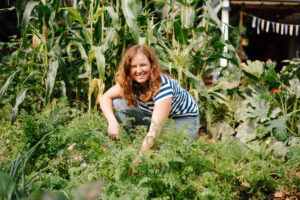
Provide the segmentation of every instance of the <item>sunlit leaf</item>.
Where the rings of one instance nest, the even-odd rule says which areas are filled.
[[[239,138],[242,143],[246,144],[256,138],[256,134],[255,134],[257,126],[258,119],[247,119],[237,127],[235,131],[237,132],[236,137]]]
[[[105,75],[105,58],[101,50],[101,47],[99,47],[93,46],[93,49],[95,54],[97,66],[99,74],[99,78],[102,79],[104,79]]]
[[[84,23],[84,22],[81,16],[76,9],[75,9],[71,7],[67,7],[66,9],[67,9],[69,14],[72,19],[78,21],[83,27]]]
[[[15,120],[18,114],[18,108],[20,104],[24,101],[27,90],[28,89],[23,89],[25,90],[20,91],[17,96],[15,105],[12,112],[11,122],[12,124]]]
[[[114,7],[106,7],[106,9],[108,12],[112,20],[112,22],[115,26],[118,22],[118,16],[114,9],[112,8]]]
[[[267,129],[273,133],[273,134],[278,140],[283,141],[287,138],[289,134],[288,133],[286,127],[286,123],[287,119],[293,114],[288,114],[286,115],[280,116],[276,119],[274,119],[268,122]]]
[[[46,98],[45,100],[47,106],[50,101],[51,95],[53,90],[56,78],[57,70],[59,65],[58,60],[55,60],[49,63],[49,70],[47,76],[47,83],[46,94]]]
[[[101,49],[103,53],[107,51],[110,48],[113,41],[116,33],[115,29],[111,28],[108,28],[106,31],[106,35],[104,39],[101,44]]]
[[[138,42],[139,34],[139,29],[137,19],[140,12],[142,8],[142,2],[139,0],[123,0],[122,3],[122,8],[126,22],[130,30],[131,31],[136,42]]]
[[[6,8],[0,9],[0,14],[2,14],[8,11],[14,10],[16,8],[14,7],[9,7],[11,8]]]
[[[31,18],[30,17],[33,10],[35,6],[36,6],[40,3],[36,1],[31,1],[26,4],[26,7],[24,11],[22,20],[21,25],[23,32],[23,43],[26,47],[27,43],[27,27],[29,26],[29,22]]]
[[[0,102],[1,100],[8,88],[14,78],[15,74],[20,70],[18,70],[16,71],[11,75],[9,77],[6,81],[4,85],[2,87],[0,91]]]
[[[96,12],[91,18],[91,20],[92,22],[99,18],[99,16],[107,9],[105,8],[98,8]]]
[[[191,6],[181,6],[181,23],[184,28],[189,28],[193,26],[195,18],[195,9]]]
[[[243,63],[241,65],[241,69],[242,69],[246,72],[256,77],[256,78],[260,78],[262,73],[263,73],[263,63],[259,61],[255,60],[257,61],[247,61],[247,64]]]

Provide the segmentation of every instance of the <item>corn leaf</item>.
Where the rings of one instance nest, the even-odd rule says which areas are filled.
[[[91,20],[92,22],[98,19],[102,13],[107,9],[105,8],[98,8],[96,12],[91,18]]]
[[[35,1],[30,1],[30,2],[26,4],[26,6],[25,10],[23,14],[23,18],[21,24],[21,25],[23,32],[23,45],[27,46],[27,28],[29,24],[30,18],[32,11],[36,5],[37,6],[40,3]]]
[[[46,99],[45,101],[47,106],[50,101],[51,95],[54,87],[57,71],[59,64],[57,60],[54,61],[49,63],[49,69],[47,77],[47,82],[46,95]]]
[[[71,7],[68,7],[67,10],[69,14],[72,19],[79,22],[82,28],[82,31],[86,41],[89,43],[91,43],[91,38],[89,33],[85,25],[85,23],[80,14],[78,11]]]
[[[113,28],[108,28],[106,31],[106,36],[104,40],[102,41],[101,45],[101,49],[104,54],[110,47],[112,43],[115,36],[116,32]]]
[[[89,74],[91,68],[90,67],[89,60],[88,62],[88,57],[84,48],[82,44],[78,42],[73,43],[78,47],[79,51],[80,51],[81,57],[84,61],[84,66],[87,74]]]
[[[118,22],[118,16],[116,12],[114,11],[113,7],[106,7],[106,9],[108,12],[108,13],[110,16],[112,20],[113,25],[115,26]]]
[[[139,0],[123,0],[122,3],[122,8],[126,22],[129,28],[133,35],[135,41],[138,42],[139,40],[139,29],[137,21],[138,17],[139,14],[142,8],[142,2]]]
[[[5,83],[2,87],[0,91],[0,102],[2,98],[7,90],[15,75],[19,70],[18,70],[16,71],[11,75],[9,77]]]
[[[181,25],[185,28],[189,28],[193,26],[195,18],[195,9],[191,6],[182,6],[181,9]]]
[[[81,16],[74,8],[70,7],[67,8],[69,14],[72,19],[77,21],[83,26],[84,26],[84,22]]]
[[[14,123],[15,120],[17,116],[18,112],[18,108],[20,104],[24,101],[27,90],[28,89],[25,89],[20,92],[19,93],[17,96],[15,105],[12,112],[11,123],[11,124]]]
[[[101,47],[99,47],[93,46],[93,49],[95,54],[97,66],[99,74],[99,78],[103,80],[105,76],[105,58],[101,50]]]
[[[0,14],[2,14],[8,11],[14,10],[16,8],[14,7],[9,7],[11,8],[6,8],[0,9]]]
[[[209,1],[207,1],[205,7],[207,10],[210,18],[217,24],[220,29],[221,27],[221,22],[218,17],[217,15],[211,7]]]

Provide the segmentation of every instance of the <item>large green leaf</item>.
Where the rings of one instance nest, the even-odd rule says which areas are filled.
[[[102,80],[105,76],[105,57],[102,52],[101,47],[99,47],[93,46],[93,49],[95,54],[97,66],[99,74],[99,76]]]
[[[139,40],[139,29],[137,20],[141,10],[142,10],[142,1],[140,0],[122,0],[122,8],[126,22],[129,28],[133,35],[135,41],[138,42]]]
[[[230,110],[232,109],[229,103],[229,99],[224,95],[218,92],[208,92],[209,95],[214,97],[218,103],[219,102],[221,104],[222,104],[226,105],[229,110]]]
[[[247,119],[236,128],[236,133],[237,131],[236,137],[239,138],[242,143],[246,144],[251,141],[255,139],[256,137],[256,132],[257,124],[258,120],[256,119]]]
[[[260,122],[264,122],[268,120],[269,119],[268,115],[270,106],[270,103],[264,99],[263,98],[259,98],[259,96],[254,95],[254,97],[248,97],[248,100],[251,106],[250,108],[249,106],[247,113],[248,113],[248,117],[255,118],[259,118]]]
[[[221,27],[221,22],[217,15],[211,7],[210,5],[210,1],[206,1],[205,5],[205,9],[207,10],[209,16],[208,17],[212,19],[218,26],[220,29]]]
[[[257,61],[247,61],[247,64],[243,63],[241,65],[241,69],[250,74],[253,76],[257,77],[255,78],[260,78],[263,72],[263,63],[259,61],[255,60]]]
[[[289,135],[286,128],[286,122],[288,118],[292,115],[290,112],[289,114],[281,116],[276,119],[274,119],[268,122],[267,127],[268,131],[272,132],[275,137],[279,140],[282,141],[284,141]]]
[[[101,45],[101,49],[104,54],[109,48],[110,48],[113,41],[116,33],[115,29],[111,28],[107,28],[106,33],[105,39],[102,41]]]
[[[118,23],[118,16],[113,7],[106,7],[106,9],[108,12],[112,20],[112,22],[114,26]]]
[[[25,90],[20,91],[18,95],[17,96],[15,105],[12,111],[11,123],[13,123],[15,120],[18,114],[18,108],[20,104],[24,101],[27,90],[28,89],[23,89]]]
[[[19,70],[18,70],[16,71],[11,75],[9,77],[6,81],[4,85],[2,87],[0,91],[0,102],[3,96],[7,90],[15,75]]]
[[[287,154],[288,150],[288,149],[284,143],[279,141],[273,140],[273,141],[270,146],[270,148],[274,153],[276,155],[285,156]]]
[[[84,61],[84,65],[86,72],[87,76],[88,75],[91,69],[89,62],[88,57],[84,48],[82,44],[78,42],[73,43],[78,47],[79,51],[80,51],[81,57]]]
[[[74,20],[79,22],[82,28],[82,31],[85,38],[86,42],[91,43],[91,38],[89,33],[86,27],[84,20],[78,11],[71,7],[68,7],[67,10],[69,14],[70,17]]]
[[[31,1],[26,4],[26,7],[24,11],[21,25],[23,32],[23,45],[27,46],[27,28],[29,25],[29,23],[32,11],[36,5],[37,6],[40,3],[36,1]]]
[[[69,15],[72,19],[78,21],[83,27],[84,23],[84,19],[83,21],[82,17],[77,10],[71,7],[69,7],[65,9],[69,10],[68,11]]]
[[[49,63],[49,70],[47,76],[47,84],[46,93],[46,97],[45,102],[47,106],[50,101],[51,95],[53,90],[56,78],[57,70],[59,65],[58,60],[55,60]]]

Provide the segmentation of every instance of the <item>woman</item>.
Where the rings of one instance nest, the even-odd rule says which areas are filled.
[[[153,140],[160,132],[159,125],[168,118],[172,118],[176,127],[180,128],[187,123],[187,132],[194,139],[197,134],[199,125],[198,108],[198,104],[190,95],[186,90],[182,89],[178,83],[163,72],[160,67],[157,59],[154,53],[150,47],[146,45],[134,45],[126,51],[116,74],[116,84],[107,91],[102,97],[100,101],[100,105],[104,115],[108,121],[108,134],[119,139],[118,135],[120,130],[119,123],[126,121],[130,127],[131,122],[126,120],[127,117],[135,117],[135,123],[146,125],[150,127],[146,137],[143,142],[138,156],[135,162],[139,162],[140,157],[144,155],[153,145]],[[151,122],[144,119],[146,117],[151,117]],[[116,114],[112,111],[114,106]]]

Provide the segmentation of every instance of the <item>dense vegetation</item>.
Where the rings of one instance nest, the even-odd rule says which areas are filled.
[[[1,143],[5,144],[2,148],[1,161],[1,168],[6,170],[12,178],[6,178],[12,184],[16,181],[16,189],[14,194],[20,196],[40,192],[47,190],[58,191],[57,194],[67,199],[71,197],[73,191],[81,184],[94,182],[89,188],[80,189],[87,192],[93,191],[100,195],[102,199],[166,199],[247,199],[251,198],[264,199],[272,196],[275,191],[284,189],[291,191],[293,187],[299,187],[299,179],[295,178],[297,168],[300,160],[299,153],[291,150],[285,159],[272,156],[267,156],[263,153],[251,150],[245,145],[233,139],[222,142],[202,137],[195,141],[191,141],[189,137],[184,134],[184,130],[177,130],[171,126],[163,130],[169,134],[163,135],[156,141],[155,148],[144,157],[139,165],[134,165],[132,162],[139,151],[142,140],[146,133],[146,127],[137,127],[131,130],[123,129],[121,133],[121,141],[114,141],[108,137],[106,131],[107,126],[102,116],[97,113],[90,115],[82,112],[75,108],[70,108],[62,101],[52,108],[32,116],[23,111],[18,125],[12,126],[5,122],[1,123]],[[6,186],[14,188],[11,184]],[[25,183],[21,179],[25,177]]]
[[[0,199],[20,199],[24,197],[38,198],[41,194],[53,199],[87,198],[93,194],[101,199],[262,199],[273,198],[277,192],[288,191],[292,196],[299,192],[300,142],[300,60],[285,61],[285,66],[279,74],[274,71],[276,63],[255,61],[240,64],[236,56],[234,48],[229,41],[224,41],[221,31],[221,22],[208,3],[201,1],[179,1],[175,4],[169,4],[170,8],[167,18],[162,19],[159,11],[164,4],[153,1],[148,3],[136,0],[108,1],[80,0],[76,9],[69,7],[70,2],[57,0],[27,1],[16,0],[15,7],[0,10],[0,14],[9,10],[16,10],[20,19],[21,37],[12,36],[10,42],[0,43],[0,141],[2,145],[0,155]],[[132,161],[138,153],[142,139],[146,133],[146,127],[137,127],[130,129],[123,127],[120,141],[114,141],[106,135],[107,124],[97,107],[104,90],[114,84],[114,73],[126,47],[136,43],[144,43],[150,45],[158,55],[162,67],[199,101],[201,127],[198,140],[192,141],[185,137],[184,130],[176,130],[171,126],[165,128],[166,134],[157,139],[155,148],[144,157],[139,165],[133,165]],[[215,83],[209,86],[204,84],[204,77],[217,69],[221,70],[220,75]],[[219,68],[219,58],[227,59],[229,66]],[[227,53],[223,53],[224,46],[228,49]],[[49,190],[54,191],[43,194]]]

